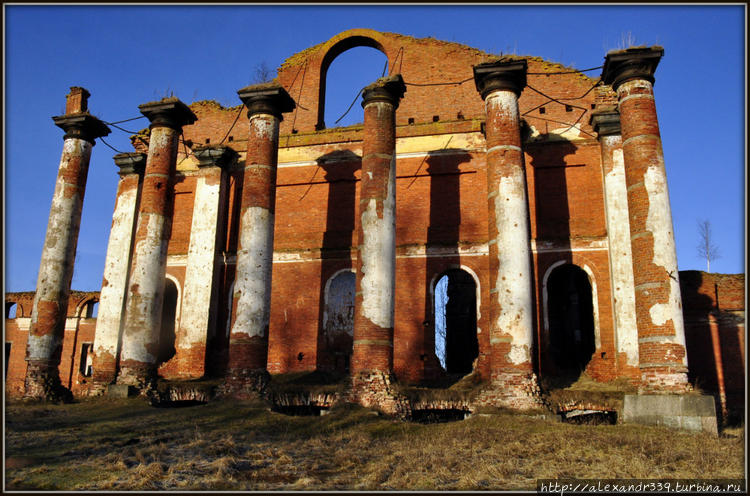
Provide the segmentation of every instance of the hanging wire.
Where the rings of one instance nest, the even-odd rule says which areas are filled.
[[[580,73],[587,72],[603,68],[603,65],[597,67],[579,70],[566,71],[556,72],[527,72],[528,75],[552,75],[571,74],[575,74]]]
[[[415,86],[432,86],[455,85],[460,85],[465,83],[474,79],[473,76],[468,78],[461,81],[452,82],[432,83],[412,83],[404,81],[404,85]]]
[[[116,125],[115,123],[105,122],[107,121],[101,121],[105,124],[113,127],[124,132],[132,134],[138,134],[138,131],[132,131],[128,130]]]
[[[363,87],[362,89],[360,89],[352,102],[349,107],[346,111],[340,118],[335,121],[335,124],[338,124],[348,113],[359,98],[359,96],[363,93],[364,89]]]
[[[243,103],[238,112],[231,126],[224,136],[222,140],[220,141],[219,145],[223,144],[236,124],[242,112],[245,107],[244,103]]]
[[[403,46],[400,46],[395,58],[390,70],[389,71],[389,75],[391,75],[392,74],[395,67],[397,61],[399,61],[399,57],[401,57],[401,63],[403,59],[403,53],[404,51]],[[399,65],[399,72],[401,68],[401,65]]]
[[[136,117],[122,120],[109,123],[104,123],[112,125],[135,120],[146,118],[146,116],[138,116],[140,117]]]
[[[103,138],[104,137],[99,137],[99,140],[103,143],[108,147],[114,151],[118,153],[126,153],[119,150],[118,150],[106,142]]]

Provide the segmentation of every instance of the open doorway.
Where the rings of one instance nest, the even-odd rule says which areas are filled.
[[[549,347],[556,371],[559,376],[569,376],[574,382],[586,368],[595,350],[594,313],[593,315],[592,287],[586,272],[578,266],[571,264],[565,264],[556,268],[551,272],[547,282],[547,305],[549,328]]]
[[[435,286],[435,352],[443,368],[449,375],[470,373],[473,369],[473,364],[478,356],[478,350],[476,304],[476,284],[472,276],[467,272],[461,269],[450,269],[441,276]]]
[[[176,317],[177,313],[178,293],[177,286],[172,280],[167,278],[165,281],[165,285],[162,310],[161,326],[159,340],[159,346],[157,360],[157,365],[160,365],[170,360],[176,354],[175,341],[176,337],[175,332]]]

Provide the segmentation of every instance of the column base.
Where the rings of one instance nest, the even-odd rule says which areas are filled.
[[[684,394],[692,391],[693,389],[688,380],[686,372],[671,370],[641,370],[641,382],[638,389],[638,394]]]
[[[396,377],[391,373],[376,371],[366,371],[352,374],[350,389],[348,393],[347,401],[359,404],[367,408],[374,408],[386,414],[405,419],[411,416],[411,408],[408,399],[397,392],[393,386]]]
[[[269,372],[265,369],[256,369],[252,370],[242,369],[229,369],[226,373],[224,383],[217,388],[217,396],[226,398],[243,399],[251,399],[264,398],[267,393],[267,387],[271,379]]]
[[[485,406],[502,407],[517,410],[528,410],[544,407],[537,378],[535,373],[501,373],[493,375],[490,386],[481,393],[473,403],[478,406]]]
[[[718,436],[718,430],[715,404],[713,396],[697,395],[670,395],[666,394],[654,395],[639,395],[624,395],[622,419],[623,423],[634,423],[646,425],[661,425],[673,428],[707,433],[713,436]]]
[[[52,402],[62,402],[67,403],[73,401],[73,396],[71,391],[62,385],[59,376],[58,364],[51,364],[45,361],[33,361],[29,360],[27,364],[27,369],[25,379],[25,388],[24,399],[38,400]]]
[[[121,363],[120,371],[117,379],[116,384],[120,385],[133,386],[143,395],[147,395],[149,391],[155,390],[156,386],[157,374],[156,368],[154,364],[149,364],[129,361]]]

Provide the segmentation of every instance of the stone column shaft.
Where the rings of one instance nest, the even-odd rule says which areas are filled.
[[[261,383],[252,385],[251,389],[262,389],[265,380],[260,376],[267,376],[266,370],[270,313],[276,180],[278,153],[279,123],[282,119],[282,113],[293,110],[295,104],[283,88],[274,83],[246,87],[237,93],[248,108],[249,127],[248,146],[245,162],[241,200],[239,237],[233,299],[237,303],[229,338],[229,352],[228,377],[230,381],[251,382],[255,376],[261,377]]]
[[[609,256],[613,298],[613,303],[616,343],[618,355],[617,363],[620,370],[631,367],[636,369],[639,365],[638,348],[638,334],[636,322],[636,311],[633,274],[633,265],[628,214],[627,191],[620,125],[620,117],[615,107],[601,107],[592,115],[591,122],[598,135],[601,151],[605,199],[605,208],[609,248]]]
[[[608,53],[602,75],[605,84],[611,84],[617,93],[621,123],[628,201],[630,232],[634,272],[636,311],[639,341],[639,355],[642,385],[641,390],[645,392],[683,392],[687,387],[687,360],[677,261],[665,167],[653,92],[653,75],[664,49],[653,47],[629,49]]]
[[[510,407],[525,408],[537,405],[538,388],[532,362],[533,326],[532,274],[529,231],[529,216],[518,104],[518,97],[526,83],[526,60],[509,60],[475,66],[474,71],[477,88],[485,101],[486,115],[486,131],[489,239],[490,297],[489,302],[490,322],[491,371],[493,385],[500,393],[497,401]]]
[[[395,177],[396,172],[395,137],[395,111],[406,88],[399,75],[377,82],[367,87],[363,96],[364,120],[364,135],[359,204],[360,218],[356,280],[353,350],[351,365],[351,375],[367,372],[393,373],[393,339],[395,288],[395,210],[396,206]]]
[[[67,96],[66,115],[53,118],[55,124],[66,131],[41,259],[35,296],[33,302],[26,357],[28,363],[25,381],[25,395],[30,398],[49,399],[70,398],[70,392],[61,385],[58,370],[62,349],[70,288],[73,273],[85,188],[92,148],[96,138],[109,134],[109,129],[99,120],[88,114],[86,104],[89,93],[81,87],[71,87],[71,93]]]
[[[220,208],[225,192],[225,177],[222,169],[227,166],[236,154],[230,147],[212,147],[193,150],[199,160],[200,174],[196,179],[196,187],[190,238],[182,301],[182,311],[176,345],[177,375],[186,378],[199,378],[204,375],[206,364],[206,346],[216,313],[215,309],[217,296],[215,276],[216,272],[217,243],[219,234]]]
[[[173,201],[173,188],[172,181],[176,168],[177,148],[182,125],[193,123],[197,119],[187,106],[174,97],[139,106],[140,111],[151,120],[151,131],[140,201],[130,274],[120,361],[120,372],[118,383],[148,388],[156,377],[156,371],[166,268],[167,246],[171,228]]]
[[[140,194],[140,186],[146,158],[145,154],[137,153],[126,153],[115,156],[115,162],[120,168],[120,177],[105,263],[95,335],[92,379],[95,384],[104,385],[114,382],[117,374],[117,359],[119,355],[121,331],[124,321],[125,301],[129,270],[131,262],[134,229]]]

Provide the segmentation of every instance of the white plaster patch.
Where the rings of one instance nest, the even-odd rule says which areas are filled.
[[[510,334],[514,346],[525,346],[530,350],[532,343],[532,332],[531,311],[532,307],[530,253],[527,221],[528,217],[526,195],[523,178],[519,173],[511,177],[501,177],[497,194],[495,198],[495,221],[498,234],[497,240],[498,252],[498,269],[497,278],[494,285],[497,290],[490,298],[495,298],[502,311],[496,318],[495,327],[498,332]],[[519,359],[520,355],[517,351],[511,360]],[[512,362],[517,364],[528,361],[525,359],[520,362]]]
[[[364,241],[360,249],[360,255],[362,259],[362,266],[361,291],[363,295],[362,306],[362,312],[365,317],[375,324],[383,328],[393,328],[395,277],[395,157],[391,159],[386,198],[383,202],[382,218],[378,218],[376,199],[370,199],[365,210],[361,213],[361,223],[364,236]]]
[[[200,215],[193,215],[184,286],[184,309],[181,319],[181,332],[178,338],[177,348],[188,348],[197,343],[206,343],[208,333],[214,270],[215,264],[217,223],[219,211],[219,202],[221,187],[219,180],[208,181],[202,176],[197,179],[194,206],[194,211]]]
[[[129,254],[138,192],[137,188],[132,188],[120,193],[117,197],[109,239],[105,264],[104,275],[107,285],[103,285],[100,294],[100,301],[95,334],[94,352],[97,357],[100,353],[107,352],[116,357],[120,326],[123,316],[123,305],[125,296],[128,272],[130,264]]]
[[[275,143],[278,139],[278,135],[279,123],[277,118],[269,114],[261,114],[255,114],[250,118],[251,134],[258,138],[271,141]]]
[[[507,90],[499,90],[491,93],[487,97],[485,103],[487,116],[493,115],[495,118],[504,122],[512,122],[517,124],[519,121],[519,115],[517,97],[514,92]]]
[[[148,159],[151,159],[156,152],[162,153],[165,149],[176,146],[176,140],[173,139],[173,135],[175,135],[176,131],[168,127],[163,127],[159,126],[152,129],[150,137],[150,142],[148,152]]]
[[[685,342],[684,330],[676,253],[674,239],[670,203],[662,159],[660,155],[656,158],[659,163],[649,166],[644,177],[644,184],[649,200],[649,208],[646,223],[646,229],[652,233],[654,241],[653,254],[653,263],[664,268],[670,277],[670,289],[667,303],[656,304],[649,310],[654,324],[663,325],[667,320],[672,319],[675,331],[675,339],[684,346]]]
[[[524,345],[519,345],[511,344],[511,350],[508,354],[508,357],[511,362],[515,364],[518,364],[530,362],[531,358],[528,347]]]
[[[620,136],[605,136],[601,138],[602,153],[611,152],[611,157],[604,157],[604,160],[611,159],[611,167],[604,177],[608,236],[610,249],[609,254],[611,273],[617,349],[619,353],[625,354],[627,364],[636,367],[639,362],[634,282],[627,196],[622,140]]]
[[[245,334],[249,337],[264,337],[269,324],[270,312],[271,282],[274,230],[274,216],[268,209],[260,207],[248,207],[241,218],[240,237],[240,248],[237,255],[237,271],[234,286],[234,297],[237,301],[236,318],[231,330],[231,334]]]
[[[147,351],[146,344],[150,342],[157,342],[160,329],[167,245],[167,240],[162,239],[166,220],[161,215],[149,214],[147,218],[146,233],[145,237],[136,243],[134,251],[135,266],[131,272],[129,286],[137,285],[138,298],[129,298],[127,303],[126,330],[131,330],[123,339],[121,355],[123,359],[131,359],[147,363],[155,363],[156,358]],[[139,229],[142,218],[139,222]]]

